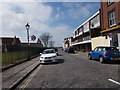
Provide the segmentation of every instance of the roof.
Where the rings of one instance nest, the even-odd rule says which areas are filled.
[[[0,37],[2,44],[9,45],[17,44],[21,44],[21,42],[19,38],[13,37],[15,38],[7,37]]]

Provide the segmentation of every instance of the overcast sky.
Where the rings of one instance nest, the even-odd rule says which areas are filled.
[[[30,24],[30,35],[34,35],[38,38],[41,34],[45,32],[49,32],[53,37],[53,39],[55,42],[55,46],[62,46],[64,38],[72,36],[73,32],[76,28],[90,17],[99,10],[100,6],[100,3],[98,2],[58,2],[5,2],[0,6],[2,6],[0,9],[2,9],[0,13],[0,15],[2,18],[2,29],[0,27],[0,34],[2,30],[2,37],[11,37],[18,36],[16,37],[20,38],[21,42],[27,42],[27,34],[26,30],[25,25],[27,22]],[[33,41],[36,42],[37,42],[37,40]],[[33,42],[32,40],[31,42]]]

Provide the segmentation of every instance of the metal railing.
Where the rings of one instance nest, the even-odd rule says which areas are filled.
[[[85,36],[87,37],[83,37],[83,41],[91,40],[91,37],[89,36]]]
[[[91,37],[89,36],[85,36],[87,37],[84,37],[80,39],[73,41],[72,44],[78,43],[84,41],[91,40]]]

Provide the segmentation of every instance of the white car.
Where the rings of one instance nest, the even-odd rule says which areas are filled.
[[[39,53],[41,54],[40,59],[40,63],[53,63],[58,62],[57,54],[54,49],[46,49],[42,52],[44,53]]]

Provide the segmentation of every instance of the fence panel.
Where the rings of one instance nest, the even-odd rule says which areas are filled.
[[[42,52],[43,52],[43,50],[47,48],[43,47],[34,47],[28,46],[14,45],[3,45],[2,48],[2,66],[5,66],[16,62],[17,61],[24,59],[28,59],[26,58],[31,57],[37,55]]]

